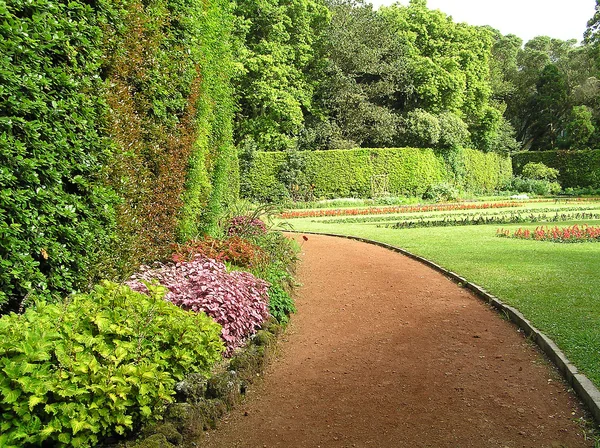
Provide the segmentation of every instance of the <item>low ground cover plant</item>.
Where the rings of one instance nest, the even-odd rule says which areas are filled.
[[[580,225],[576,224],[574,225],[560,228],[557,226],[550,228],[546,226],[539,226],[534,230],[519,228],[511,234],[510,230],[500,229],[497,230],[497,235],[501,237],[506,237],[520,239],[530,239],[540,241],[547,241],[559,243],[597,242],[600,242],[600,226],[590,226],[586,224]]]
[[[248,272],[238,271],[229,272],[223,263],[197,254],[194,260],[177,263],[156,264],[153,268],[145,266],[126,283],[133,289],[142,292],[148,292],[147,282],[156,281],[168,289],[165,299],[186,310],[206,313],[222,326],[221,336],[226,346],[226,356],[231,355],[236,348],[242,345],[247,338],[256,332],[269,316],[268,306],[269,298],[267,291],[269,286],[267,282],[257,278]]]
[[[19,315],[13,313],[0,318],[0,446],[8,448],[35,445],[87,447],[96,445],[100,438],[116,433],[122,434],[136,425],[160,416],[165,403],[172,401],[175,383],[191,372],[207,375],[225,348],[219,337],[221,327],[203,313],[190,313],[164,300],[165,288],[150,286],[146,295],[135,292],[126,286],[104,282],[88,294],[73,295],[62,303],[52,304],[40,303]]]

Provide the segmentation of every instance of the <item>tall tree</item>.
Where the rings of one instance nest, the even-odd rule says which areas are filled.
[[[238,72],[235,80],[238,108],[235,141],[251,140],[261,150],[284,150],[295,146],[297,137],[303,129],[305,113],[311,110],[313,94],[317,80],[322,32],[328,21],[328,11],[320,0],[238,0],[235,5],[234,13],[237,18],[236,29]]]
[[[328,5],[332,15],[331,23],[326,33],[327,43],[326,49],[329,63],[324,74],[325,79],[317,96],[322,114],[313,116],[303,142],[303,147],[321,149],[363,146],[390,146],[394,144],[397,128],[397,119],[392,106],[408,81],[403,48],[380,15],[361,0],[329,0]]]

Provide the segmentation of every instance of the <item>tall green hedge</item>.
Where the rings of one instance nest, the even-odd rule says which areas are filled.
[[[232,24],[230,0],[95,0],[36,0],[32,2],[0,0],[0,313],[20,307],[26,297],[58,298],[75,290],[87,289],[98,277],[122,277],[142,262],[165,256],[170,244],[200,232],[213,231],[224,200],[237,195],[237,157],[232,144],[233,103],[230,82],[233,66],[229,39]]]
[[[43,297],[53,297],[85,286],[89,272],[99,252],[107,248],[112,235],[114,195],[102,185],[100,176],[109,154],[109,142],[102,128],[107,106],[102,93],[104,84],[99,76],[102,62],[102,33],[99,25],[101,13],[87,2],[77,1],[70,2],[41,0],[30,2],[9,0],[0,2],[0,310],[19,308],[24,299],[34,294]]]
[[[451,182],[456,177],[442,157],[430,149],[404,148],[387,148],[385,149],[361,149],[299,152],[297,155],[301,160],[304,187],[317,198],[354,197],[371,197],[373,183],[387,184],[387,191],[393,195],[422,195],[429,186],[444,182]],[[243,195],[251,199],[261,201],[272,201],[282,199],[290,194],[281,180],[281,173],[285,168],[287,154],[279,152],[258,152],[254,156],[251,166],[245,176]],[[490,192],[497,188],[504,180],[510,178],[512,171],[509,158],[490,153],[486,154],[473,150],[464,150],[464,169],[467,173],[463,181],[468,189],[479,192]]]
[[[539,151],[523,152],[514,154],[512,158],[515,174],[520,174],[524,166],[529,162],[543,163],[548,166],[559,170],[559,175],[558,180],[563,188],[570,188],[585,187],[600,188],[600,150],[585,150],[577,151],[555,150],[553,151]]]
[[[116,145],[108,181],[123,199],[117,217],[119,245],[114,253],[114,264],[123,272],[135,265],[165,256],[173,242],[213,230],[220,211],[223,197],[235,195],[236,182],[229,183],[230,167],[237,163],[232,142],[233,95],[230,83],[233,67],[230,44],[232,20],[229,0],[146,0],[123,0],[120,16],[105,25],[105,70],[108,80],[107,97],[111,107],[110,134]]]

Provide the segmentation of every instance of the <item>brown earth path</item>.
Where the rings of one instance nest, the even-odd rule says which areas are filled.
[[[440,274],[409,258],[382,248],[350,240],[312,235],[302,246],[303,258],[298,275],[302,284],[297,297],[298,312],[281,345],[279,358],[270,366],[261,385],[253,387],[244,403],[219,425],[219,430],[208,432],[200,445],[211,448],[254,447],[475,447],[593,447],[574,420],[582,415],[581,407],[543,357],[515,328],[475,297]]]

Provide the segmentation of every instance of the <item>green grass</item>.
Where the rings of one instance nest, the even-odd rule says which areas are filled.
[[[496,225],[403,229],[380,228],[368,223],[324,223],[314,218],[286,220],[297,230],[331,233],[359,236],[395,245],[434,261],[483,287],[507,303],[517,308],[537,327],[553,339],[576,366],[600,388],[600,243],[559,244],[550,242],[528,241],[496,237],[496,230],[500,227],[513,231],[520,227],[534,229],[536,224],[516,225]],[[560,227],[582,222],[566,222],[555,224]],[[589,225],[600,225],[600,220],[588,220]]]

